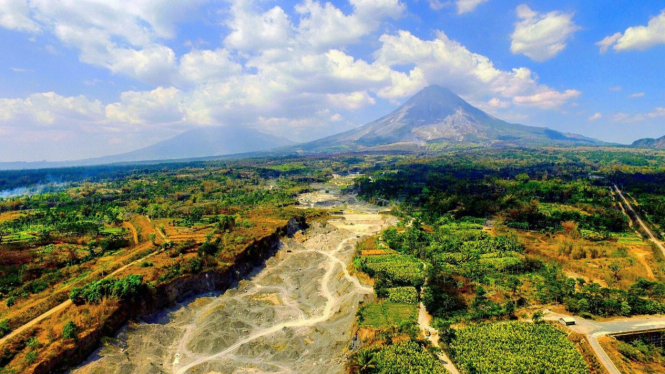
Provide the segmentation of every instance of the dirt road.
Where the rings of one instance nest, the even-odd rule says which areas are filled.
[[[5,342],[23,332],[33,327],[42,321],[54,314],[66,309],[72,305],[71,300],[67,300],[52,308],[48,311],[35,318],[29,322],[14,330],[0,340],[0,346],[2,346]],[[103,278],[109,278],[114,276],[120,273],[125,270],[129,267],[137,263],[145,260],[159,252],[153,252],[141,258],[119,268]]]

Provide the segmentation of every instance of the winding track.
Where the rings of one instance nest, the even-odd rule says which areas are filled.
[[[193,361],[183,366],[173,365],[174,373],[183,374],[189,370],[207,362],[221,358],[228,355],[244,345],[261,338],[278,332],[286,328],[292,328],[313,326],[328,320],[336,313],[335,307],[339,305],[342,296],[335,296],[330,290],[329,284],[331,279],[339,265],[343,270],[344,278],[354,285],[355,292],[365,294],[369,294],[373,293],[373,289],[361,285],[357,278],[350,275],[343,261],[336,256],[348,243],[356,239],[355,234],[348,237],[338,244],[337,248],[331,252],[311,249],[297,252],[295,255],[305,253],[318,253],[328,257],[327,263],[328,267],[321,281],[321,292],[327,300],[321,315],[313,318],[302,317],[297,320],[279,323],[271,327],[256,332],[245,338],[238,341],[221,352],[212,355],[200,357]],[[187,333],[181,341],[180,346],[184,348],[184,343],[187,337]],[[266,362],[261,363],[280,367],[282,366]],[[263,286],[258,285],[260,289]],[[348,297],[347,293],[344,297]]]

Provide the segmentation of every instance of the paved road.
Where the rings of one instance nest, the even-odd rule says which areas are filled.
[[[571,330],[586,336],[589,342],[600,361],[611,374],[620,374],[620,372],[602,348],[598,342],[598,338],[604,336],[622,333],[639,332],[665,328],[665,316],[655,315],[653,316],[639,316],[627,318],[623,318],[606,322],[599,322],[588,320],[575,316],[576,325],[568,326]],[[572,317],[569,315],[561,314],[547,311],[544,320],[557,321],[562,317]]]
[[[658,240],[656,238],[651,231],[645,224],[639,216],[635,211],[632,206],[625,197],[619,188],[618,188],[615,183],[614,187],[616,192],[621,198],[624,202],[627,207],[634,215],[636,219],[640,225],[645,231],[649,237],[650,241],[657,245],[662,252],[665,256],[665,246]]]

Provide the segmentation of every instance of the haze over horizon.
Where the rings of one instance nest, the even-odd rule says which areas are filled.
[[[605,141],[626,144],[641,138],[665,136],[665,93],[663,86],[665,75],[665,5],[657,1],[599,3],[567,0],[554,4],[544,1],[444,0],[254,1],[177,1],[157,0],[142,2],[95,0],[64,1],[32,0],[0,0],[0,42],[4,54],[0,62],[0,162],[81,159],[124,153],[162,141],[193,128],[218,125],[250,127],[298,142],[309,141],[355,128],[388,114],[424,87],[434,84],[449,88],[471,104],[504,121],[584,135]]]

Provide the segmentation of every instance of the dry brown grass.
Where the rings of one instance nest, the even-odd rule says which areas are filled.
[[[609,337],[603,337],[598,339],[600,344],[605,351],[620,371],[625,374],[642,374],[665,373],[665,362],[642,362],[630,360],[621,354],[618,349],[619,340]]]
[[[10,221],[16,219],[26,214],[24,213],[26,212],[18,211],[10,211],[8,212],[0,213],[0,224],[1,222]]]
[[[594,242],[579,238],[574,240],[571,236],[559,234],[554,236],[531,232],[529,233],[514,231],[525,245],[527,254],[547,262],[554,262],[560,265],[566,273],[612,287],[627,289],[640,278],[645,278],[651,280],[663,280],[663,273],[654,268],[655,260],[648,245],[640,242],[628,245],[610,241]],[[621,268],[616,274],[609,268],[613,264],[618,264]]]

